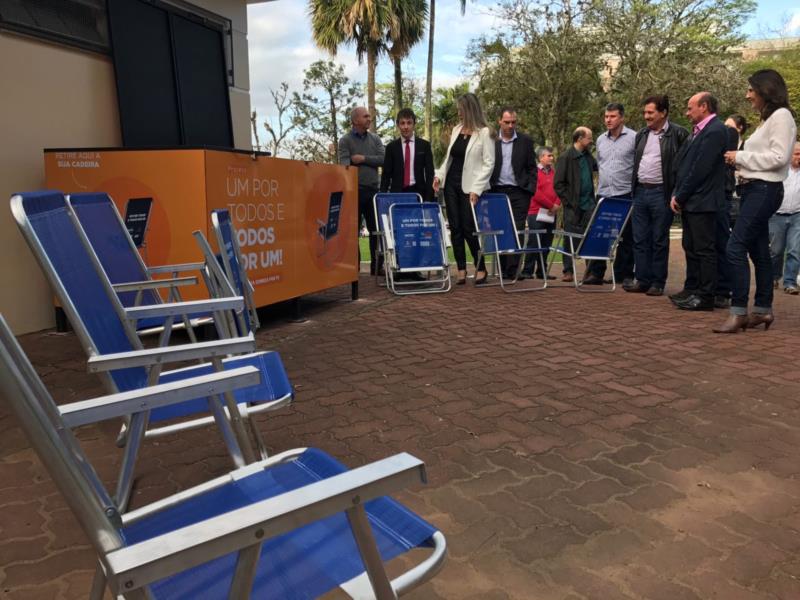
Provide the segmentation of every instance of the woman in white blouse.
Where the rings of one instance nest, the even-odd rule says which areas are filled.
[[[775,319],[772,313],[773,289],[772,265],[769,250],[769,219],[781,204],[783,197],[783,182],[787,176],[793,147],[797,133],[794,116],[789,104],[786,83],[779,73],[770,69],[757,71],[750,78],[746,97],[761,117],[761,124],[746,141],[742,150],[725,153],[726,162],[738,169],[741,204],[740,212],[727,247],[727,254],[731,268],[732,296],[730,317],[721,325],[712,330],[718,333],[734,333],[741,329],[752,328],[763,324],[767,330]],[[748,317],[748,305],[750,282],[748,254],[754,265],[756,288],[753,308]]]
[[[467,93],[457,99],[457,109],[460,122],[453,130],[444,163],[436,172],[433,182],[434,191],[438,192],[440,186],[444,186],[445,205],[450,229],[454,255],[458,270],[457,284],[464,284],[466,280],[466,255],[464,243],[468,245],[475,261],[475,286],[486,283],[486,272],[483,259],[477,260],[479,247],[471,205],[476,203],[481,194],[490,188],[490,178],[494,168],[495,154],[495,143],[479,101],[473,93]]]

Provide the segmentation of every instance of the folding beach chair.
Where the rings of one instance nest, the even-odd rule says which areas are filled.
[[[449,244],[447,231],[439,203],[412,203],[395,203],[390,206],[382,226],[385,254],[385,270],[389,289],[397,295],[447,292],[452,288],[447,249]],[[396,275],[428,272],[428,278],[421,280],[398,280]]]
[[[632,212],[632,200],[618,198],[600,198],[583,233],[576,233],[556,229],[550,251],[571,257],[575,266],[579,259],[586,261],[597,260],[606,262],[611,269],[611,286],[585,286],[574,276],[574,286],[578,291],[589,292],[613,292],[616,287],[613,265],[619,238]],[[553,261],[552,255],[546,270],[548,274]]]
[[[67,198],[68,205],[78,219],[124,307],[157,305],[165,302],[157,290],[168,290],[167,302],[181,302],[180,287],[199,284],[197,275],[178,276],[183,273],[200,272],[205,280],[205,262],[150,267],[146,266],[126,225],[109,195],[103,192],[70,194]],[[211,322],[210,316],[206,315],[179,315],[192,341],[197,341],[192,326]],[[164,317],[149,317],[139,320],[137,331],[163,331]],[[222,330],[217,322],[218,337],[231,337],[230,332]],[[168,278],[153,279],[156,274],[169,274]]]
[[[166,317],[167,330],[175,315],[199,312],[243,309],[242,297],[123,308],[76,218],[68,211],[65,199],[60,192],[47,191],[15,195],[11,200],[11,210],[25,238],[59,299],[87,355],[89,371],[99,374],[109,393],[133,392],[150,385],[167,384],[197,376],[244,366],[255,366],[261,374],[261,382],[256,386],[156,409],[131,420],[117,492],[117,504],[124,507],[132,486],[134,465],[142,440],[215,423],[236,466],[256,460],[250,436],[254,438],[262,457],[266,456],[266,447],[250,414],[279,408],[291,402],[292,390],[279,356],[273,352],[256,352],[253,334],[245,337],[144,350],[133,325],[140,317]],[[162,373],[162,366],[171,362],[205,360],[210,362]]]
[[[143,389],[133,394],[119,394],[57,407],[0,314],[0,388],[31,443],[97,555],[99,562],[89,599],[100,600],[108,587],[115,598],[189,599],[315,598],[338,586],[359,597],[394,598],[433,577],[443,565],[447,544],[441,532],[386,495],[425,479],[424,463],[405,452],[350,471],[319,449],[298,449],[235,470],[224,476],[124,514],[109,495],[69,428],[72,421],[91,422],[122,416],[149,404],[166,405],[176,400],[174,393]],[[390,582],[383,563],[415,547],[433,548],[425,560]],[[249,367],[226,374],[229,386],[249,385],[257,370]]]
[[[377,194],[373,198],[373,205],[375,217],[377,242],[376,247],[377,248],[376,267],[381,261],[385,262],[386,248],[387,248],[385,227],[388,222],[389,208],[396,203],[422,203],[422,198],[419,194],[413,193],[394,193],[382,192]],[[388,275],[384,275],[386,285],[389,285]],[[376,270],[376,281],[379,276]]]
[[[472,211],[480,246],[479,261],[481,256],[493,258],[493,268],[499,282],[486,286],[499,285],[506,292],[540,291],[547,288],[547,279],[545,278],[541,286],[525,285],[518,284],[524,261],[522,257],[532,254],[537,254],[543,270],[545,269],[543,253],[548,249],[541,247],[540,236],[545,230],[530,230],[526,228],[524,232],[517,232],[509,199],[505,194],[484,193],[472,207]],[[506,278],[501,265],[501,257],[520,256],[516,273],[510,282]],[[535,236],[537,242],[535,246],[527,247],[529,236]],[[520,233],[524,235],[522,245],[520,241]]]
[[[228,209],[216,209],[211,212],[211,222],[220,253],[220,257],[226,276],[237,294],[245,298],[247,310],[245,317],[248,330],[257,331],[260,325],[254,298],[254,288],[248,276],[238,241],[237,231],[234,227]]]

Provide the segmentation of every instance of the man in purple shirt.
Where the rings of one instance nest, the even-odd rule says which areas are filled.
[[[687,103],[686,115],[693,124],[692,136],[679,151],[676,186],[670,205],[673,212],[682,215],[682,242],[686,257],[686,281],[682,295],[670,297],[678,309],[695,311],[710,311],[714,309],[714,295],[717,283],[717,258],[715,244],[716,212],[725,209],[725,167],[724,154],[727,150],[728,136],[726,128],[717,117],[718,100],[708,92],[701,92],[692,96]]]
[[[636,134],[632,185],[633,197],[633,221],[634,249],[636,283],[624,290],[628,292],[645,293],[650,296],[661,296],[667,279],[669,251],[669,231],[673,218],[669,205],[675,182],[675,158],[681,146],[688,137],[688,131],[668,120],[669,100],[667,96],[657,95],[646,98],[643,103],[643,116],[647,125]]]

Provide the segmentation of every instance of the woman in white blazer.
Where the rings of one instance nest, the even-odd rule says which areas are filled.
[[[453,130],[445,159],[442,165],[436,172],[433,182],[434,191],[438,192],[440,186],[444,186],[445,205],[450,229],[454,255],[458,270],[457,284],[464,284],[466,280],[466,255],[464,243],[468,245],[475,261],[475,286],[486,283],[486,272],[483,259],[478,263],[479,247],[471,205],[476,203],[481,194],[490,188],[490,178],[494,168],[495,156],[495,142],[478,99],[473,93],[467,93],[457,99],[457,109],[460,122]]]

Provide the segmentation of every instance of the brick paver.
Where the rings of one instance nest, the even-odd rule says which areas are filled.
[[[280,351],[298,392],[294,406],[257,420],[274,450],[318,445],[352,466],[407,450],[426,461],[429,484],[401,493],[400,499],[443,530],[449,541],[449,559],[439,576],[409,596],[418,599],[595,599],[800,598],[800,435],[799,300],[777,294],[774,328],[729,336],[711,335],[710,328],[725,312],[691,314],[675,311],[666,299],[627,294],[579,294],[570,288],[510,296],[497,289],[456,288],[451,294],[395,298],[362,276],[362,300],[349,302],[344,288],[305,301],[308,321],[297,325],[276,315],[258,335],[260,346]],[[11,599],[85,598],[93,569],[90,549],[6,408],[0,404],[0,596]],[[147,444],[133,503],[137,505],[223,472],[228,467],[222,444],[208,430]],[[102,392],[97,380],[85,373],[83,355],[74,336],[45,332],[22,337],[22,343],[60,403]],[[118,465],[114,423],[81,429],[79,436],[104,478],[112,481]],[[678,289],[682,268],[674,266],[670,290]]]

